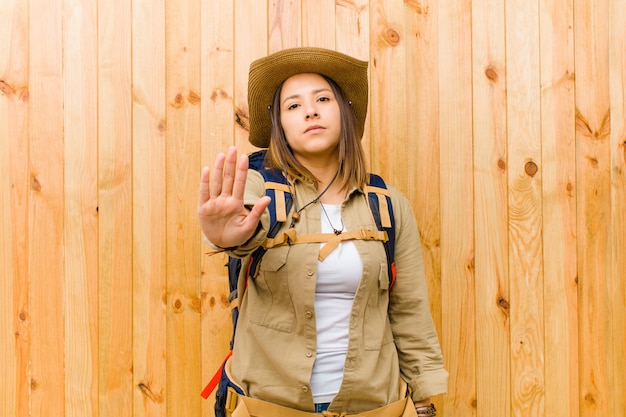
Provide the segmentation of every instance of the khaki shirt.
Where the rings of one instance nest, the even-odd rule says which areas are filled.
[[[390,291],[387,262],[383,244],[378,241],[354,241],[363,263],[362,279],[355,295],[349,326],[349,342],[341,388],[328,409],[355,413],[378,408],[399,399],[400,377],[412,388],[414,401],[446,392],[448,375],[444,367],[439,343],[430,312],[421,246],[414,214],[408,200],[396,189],[390,186],[396,231],[395,254],[397,278]],[[314,304],[319,243],[300,244],[269,249],[262,259],[257,277],[246,280],[248,255],[262,243],[266,236],[269,223],[267,209],[258,232],[248,243],[229,252],[233,256],[244,257],[239,283],[240,293],[239,303],[240,309],[232,361],[232,376],[249,396],[304,411],[314,411],[314,405],[309,381],[316,351],[316,328]],[[360,190],[353,190],[342,204],[342,219],[347,231],[363,229],[377,230],[365,196]],[[304,210],[295,226],[298,235],[321,232],[319,203],[314,203]],[[257,171],[249,170],[244,203],[252,206],[265,192],[263,179]],[[294,185],[299,208],[317,197],[317,189],[310,183],[297,180]],[[289,228],[288,221],[281,230]]]

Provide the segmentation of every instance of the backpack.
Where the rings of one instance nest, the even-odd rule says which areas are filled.
[[[308,235],[299,236],[289,233],[277,236],[289,213],[293,204],[293,197],[287,180],[281,170],[266,168],[264,164],[266,150],[261,150],[249,154],[249,169],[254,169],[262,175],[265,182],[266,195],[271,197],[271,202],[268,208],[270,219],[270,226],[267,234],[266,243],[255,250],[252,254],[248,267],[247,276],[254,278],[261,260],[266,251],[272,247],[288,244],[315,242],[321,242],[315,238],[308,239]],[[369,205],[379,233],[377,236],[357,237],[361,239],[379,240],[383,243],[388,262],[389,289],[395,281],[396,273],[394,258],[395,232],[395,224],[390,195],[384,181],[379,175],[369,174],[369,180],[366,187]],[[233,410],[236,403],[233,393],[243,395],[243,391],[229,380],[226,364],[232,354],[238,317],[238,308],[235,304],[231,311],[233,328],[229,353],[216,373],[201,393],[206,400],[217,387],[215,402],[215,417],[225,417],[225,409]],[[228,299],[232,305],[238,297],[238,280],[241,269],[241,259],[229,256],[227,264],[230,294]],[[346,232],[336,237],[330,237],[328,242],[324,247],[328,246],[326,253],[331,251],[350,232]]]

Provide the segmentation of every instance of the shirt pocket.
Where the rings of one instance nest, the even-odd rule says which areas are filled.
[[[257,325],[283,332],[292,332],[295,321],[295,310],[288,283],[288,268],[287,261],[290,249],[288,245],[267,250],[261,261],[259,267],[259,273],[251,284],[254,288],[250,295],[249,303],[251,322]]]
[[[383,345],[393,342],[393,338],[389,324],[388,313],[389,291],[389,279],[387,273],[387,264],[381,262],[377,276],[378,277],[375,290],[371,291],[367,304],[365,312],[364,325],[364,330],[365,350],[380,350]]]

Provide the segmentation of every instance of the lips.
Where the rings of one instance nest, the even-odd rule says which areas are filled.
[[[312,125],[307,127],[304,133],[314,132],[312,133],[326,129],[322,126],[318,125]]]

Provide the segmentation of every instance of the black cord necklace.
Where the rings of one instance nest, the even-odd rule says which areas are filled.
[[[340,229],[336,229],[332,223],[328,214],[327,213],[323,203],[321,205],[322,210],[324,213],[329,224],[333,230],[333,232],[335,235],[339,235],[342,233],[344,226],[343,221],[340,217],[341,224],[341,228]]]
[[[317,195],[314,199],[310,201],[301,208],[298,208],[297,198],[295,192],[295,186],[294,188],[290,182],[289,185],[293,190],[292,194],[294,197],[294,212],[292,216],[292,220],[289,228],[293,228],[295,224],[300,218],[300,213],[309,206],[318,202],[321,198],[328,190],[334,182],[338,175],[339,171],[337,171],[334,176],[328,184],[321,193]]]

